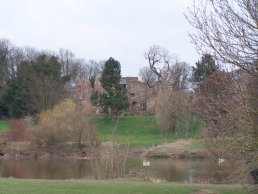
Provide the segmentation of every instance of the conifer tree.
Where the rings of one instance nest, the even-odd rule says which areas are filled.
[[[101,111],[106,114],[113,116],[120,114],[122,110],[127,109],[128,105],[126,94],[126,89],[121,83],[121,67],[119,62],[112,58],[108,58],[110,59],[104,64],[104,67],[100,81],[102,88],[103,86],[104,92],[96,91],[93,93],[91,97],[93,104],[101,108]]]

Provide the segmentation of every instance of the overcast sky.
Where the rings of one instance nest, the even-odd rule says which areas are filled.
[[[61,48],[65,48],[71,51],[79,58],[99,60],[103,60],[107,59],[111,56],[121,63],[123,76],[137,76],[140,67],[149,65],[143,56],[150,46],[156,44],[166,48],[172,53],[176,53],[180,59],[187,62],[192,66],[200,58],[197,54],[187,32],[191,31],[191,27],[186,20],[183,13],[187,12],[187,7],[191,5],[192,0],[0,0],[0,38],[7,38],[13,43],[18,46],[30,46],[42,50],[48,50],[57,51]]]

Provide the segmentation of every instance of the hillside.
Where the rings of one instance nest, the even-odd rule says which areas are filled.
[[[137,115],[133,116],[125,116],[120,119],[117,126],[116,135],[117,142],[121,144],[126,144],[129,142],[130,145],[143,146],[150,146],[160,144],[164,142],[161,136],[155,120],[155,116],[151,115],[146,116],[146,115]],[[98,116],[93,118],[96,121],[97,131],[102,140],[106,141],[111,140],[112,136],[112,129],[113,125],[110,117]],[[199,136],[200,130],[200,121],[193,115],[191,119],[189,133],[189,138],[195,138]],[[182,130],[179,130],[179,133],[176,138],[170,129],[166,139],[167,143],[174,142],[178,138],[183,138],[184,136]]]

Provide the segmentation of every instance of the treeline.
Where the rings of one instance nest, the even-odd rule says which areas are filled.
[[[140,69],[139,75],[144,82],[156,92],[157,97],[155,107],[155,113],[156,121],[164,141],[166,141],[166,137],[169,131],[173,131],[174,135],[183,134],[186,139],[189,135],[191,123],[198,113],[201,118],[203,116],[203,112],[199,111],[200,104],[197,103],[201,97],[203,91],[206,95],[209,91],[204,92],[204,88],[209,87],[213,90],[210,84],[205,81],[211,78],[213,74],[218,72],[221,73],[230,74],[225,72],[220,67],[220,66],[210,54],[204,54],[201,59],[197,62],[195,67],[192,67],[184,61],[180,61],[175,54],[171,54],[168,50],[157,45],[155,45],[150,47],[148,51],[145,53],[145,57],[149,64],[149,66]],[[217,82],[217,79],[213,79],[214,82]]]
[[[93,88],[94,86],[96,75],[101,71],[104,61],[97,62],[93,60],[88,61],[76,58],[74,54],[68,50],[64,49],[60,49],[58,53],[50,51],[40,51],[36,49],[28,47],[18,47],[14,45],[8,40],[4,39],[0,39],[0,117],[10,117],[19,118],[28,115],[33,115],[49,108],[56,104],[59,101],[67,96],[66,88],[69,87],[69,82],[76,79],[78,77],[82,77],[89,80]]]

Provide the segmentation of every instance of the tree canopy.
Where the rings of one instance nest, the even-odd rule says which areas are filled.
[[[245,169],[258,167],[257,153],[258,147],[257,141],[258,137],[258,94],[257,90],[258,76],[258,54],[257,50],[258,30],[258,17],[257,12],[258,4],[257,0],[202,0],[194,1],[193,5],[189,10],[187,18],[190,23],[195,29],[190,36],[198,51],[202,54],[209,53],[217,60],[225,64],[233,65],[238,70],[231,72],[231,75],[219,72],[211,74],[203,83],[201,90],[207,94],[202,95],[204,101],[199,104],[205,106],[203,116],[208,118],[207,126],[209,126],[213,132],[216,131],[216,136],[221,137],[218,139],[210,139],[209,145],[218,145],[225,148],[222,152],[226,153],[226,157],[237,158],[244,161],[239,168],[241,172]],[[210,143],[215,140],[214,144]]]
[[[200,61],[196,62],[196,67],[192,67],[193,74],[192,75],[192,80],[196,85],[196,86],[198,90],[201,81],[212,73],[220,69],[218,63],[217,65],[214,58],[209,54],[204,54],[201,59]]]
[[[106,61],[104,65],[103,71],[100,80],[101,86],[103,87],[104,91],[97,91],[93,92],[91,99],[92,99],[93,104],[98,106],[104,114],[115,115],[119,114],[123,110],[129,107],[128,106],[128,105],[125,86],[121,84],[121,67],[119,62],[112,58],[108,58],[110,59]]]
[[[195,30],[189,34],[198,51],[202,54],[209,53],[219,60],[224,63],[232,64],[244,70],[253,75],[257,73],[257,63],[258,59],[257,50],[258,28],[258,20],[257,9],[258,5],[257,0],[202,0],[198,1],[194,1],[193,7],[189,8],[189,12],[186,17]]]
[[[44,109],[48,109],[67,94],[65,91],[65,82],[72,80],[74,80],[79,77],[84,78],[90,81],[92,88],[94,87],[96,77],[102,70],[103,61],[97,62],[92,60],[86,61],[83,59],[78,59],[71,51],[64,49],[60,49],[58,53],[52,52],[40,51],[30,47],[17,47],[8,40],[4,39],[0,39],[0,117],[21,117],[27,115],[33,115]]]
[[[56,103],[63,97],[64,93],[64,82],[61,76],[61,68],[60,64],[55,56],[43,54],[35,58],[35,60],[29,61],[24,61],[18,66],[16,76],[12,78],[7,81],[6,89],[3,93],[2,98],[2,102],[8,110],[8,116],[15,117],[22,117],[26,115],[32,115],[41,111],[42,110],[52,107]]]

